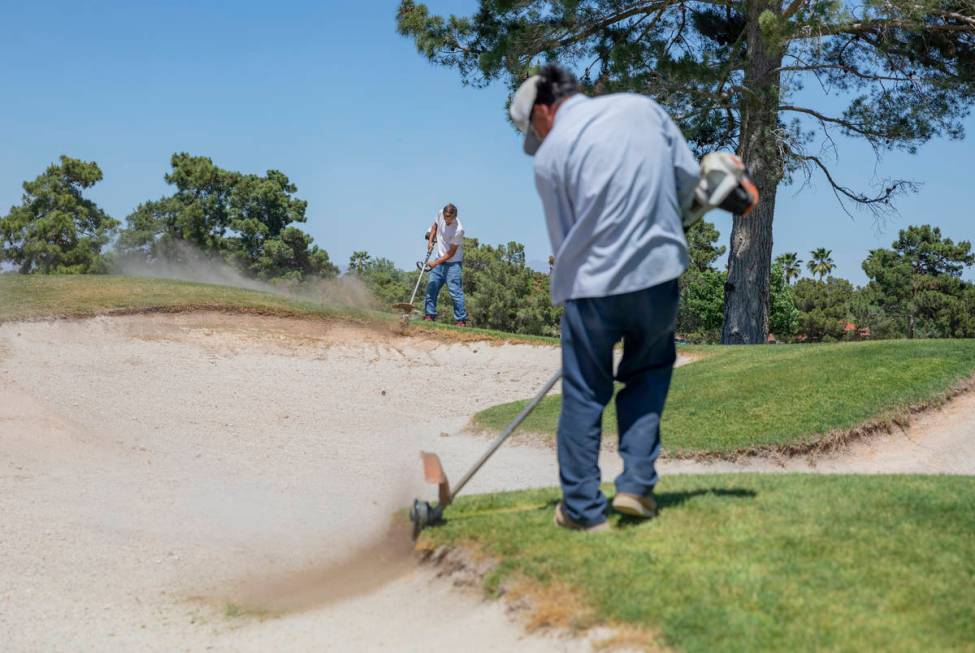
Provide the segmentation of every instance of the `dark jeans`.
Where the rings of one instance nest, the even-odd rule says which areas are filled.
[[[601,439],[602,414],[614,391],[613,346],[623,339],[623,356],[614,379],[625,385],[616,396],[620,456],[625,467],[616,481],[616,491],[644,495],[650,493],[658,479],[654,465],[660,451],[660,421],[676,357],[674,333],[678,301],[678,283],[674,280],[640,291],[615,296],[567,301],[561,323],[563,378],[563,396],[557,436],[558,454],[564,509],[571,519],[587,526],[604,522],[607,500],[598,487],[601,479],[598,461]]]
[[[450,295],[453,301],[454,321],[466,321],[468,317],[465,306],[464,296],[462,288],[462,261],[456,262],[447,262],[439,265],[430,272],[425,301],[425,315],[436,317],[436,305],[442,286],[446,283]]]

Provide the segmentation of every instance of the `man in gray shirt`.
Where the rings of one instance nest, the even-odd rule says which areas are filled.
[[[688,255],[681,216],[690,205],[699,174],[698,164],[678,128],[660,106],[648,98],[628,93],[591,98],[578,93],[573,75],[561,67],[548,65],[518,88],[509,107],[512,119],[525,135],[524,152],[534,156],[535,183],[543,205],[555,261],[551,276],[552,301],[565,306],[561,325],[563,394],[558,430],[558,454],[563,500],[556,508],[556,524],[572,529],[605,530],[607,501],[600,490],[599,453],[603,410],[614,394],[613,347],[622,339],[625,349],[614,379],[624,384],[616,398],[620,453],[625,467],[617,479],[613,508],[630,516],[651,517],[657,511],[652,495],[657,476],[654,465],[660,451],[659,424],[676,358],[674,336],[678,297],[677,280],[687,266]]]

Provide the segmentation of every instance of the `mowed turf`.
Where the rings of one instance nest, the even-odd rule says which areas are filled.
[[[119,311],[201,309],[225,310],[233,308],[282,315],[335,315],[336,310],[310,300],[295,299],[266,292],[260,292],[219,285],[153,278],[106,275],[27,275],[5,274],[0,276],[0,320],[5,321],[53,317],[83,317]]]
[[[672,454],[730,453],[755,448],[772,448],[814,443],[832,431],[850,429],[871,420],[889,418],[910,405],[935,399],[975,373],[975,340],[904,340],[816,345],[787,345],[756,347],[700,348],[706,357],[676,370],[662,421],[662,432],[665,450]],[[562,397],[552,396],[543,401],[522,427],[522,431],[554,435]],[[489,408],[475,415],[475,424],[489,430],[500,430],[525,404],[524,400]],[[612,402],[604,415],[604,425],[608,434],[615,434],[615,410]]]
[[[975,642],[975,478],[937,476],[733,475],[667,476],[657,488],[660,516],[648,522],[623,521],[621,516],[611,516],[612,532],[596,534],[569,532],[552,526],[553,506],[559,495],[556,489],[465,497],[447,512],[447,524],[424,532],[424,545],[474,545],[502,561],[486,582],[493,588],[506,578],[528,578],[543,585],[568,586],[594,611],[591,620],[631,624],[659,634],[665,644],[684,651],[974,651]]]
[[[364,297],[361,306],[352,306],[315,296],[312,290],[303,291],[296,295],[251,290],[221,285],[155,278],[112,275],[32,275],[0,274],[0,322],[22,320],[67,317],[87,317],[115,312],[212,310],[249,312],[284,317],[309,318],[335,318],[377,323],[393,327],[398,326],[401,314],[384,308]],[[559,344],[555,338],[507,333],[495,330],[471,328],[460,329],[447,324],[431,322],[414,322],[410,327],[412,332],[436,333],[452,339],[467,341],[482,340],[550,345]]]

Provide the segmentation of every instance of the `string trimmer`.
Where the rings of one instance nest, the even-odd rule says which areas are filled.
[[[757,205],[759,199],[758,192],[746,166],[738,157],[726,152],[716,152],[706,155],[701,162],[701,175],[696,187],[692,205],[684,217],[684,227],[690,227],[711,209],[720,208],[744,217]],[[443,511],[449,506],[467,483],[533,410],[561,377],[561,370],[552,376],[533,398],[489,447],[452,491],[438,455],[421,451],[425,480],[429,483],[438,485],[438,501],[436,505],[415,498],[410,514],[414,540],[424,528],[443,522]]]
[[[442,523],[444,509],[451,504],[463,488],[495,452],[527,417],[562,377],[561,368],[545,384],[496,439],[460,480],[452,490],[439,458],[436,454],[425,452],[420,453],[426,482],[433,484],[438,486],[438,503],[432,506],[429,502],[415,499],[409,515],[413,526],[413,538],[415,539],[424,528]]]
[[[414,302],[419,288],[430,257],[433,251],[433,247],[428,247],[427,253],[422,262],[418,262],[417,266],[419,270],[418,278],[410,298],[409,302],[396,303],[391,306],[396,309],[404,312],[403,321],[408,322],[411,313],[415,310]],[[432,246],[436,244],[436,238],[433,238]]]

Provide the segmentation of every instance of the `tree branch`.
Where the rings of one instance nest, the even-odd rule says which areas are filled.
[[[862,126],[843,119],[824,115],[812,109],[790,105],[779,105],[779,111],[788,111],[802,113],[813,116],[821,123],[826,123],[835,124],[855,133],[859,134],[868,138],[885,138],[885,134],[881,132],[872,131]]]
[[[813,72],[833,69],[842,71],[864,80],[871,81],[891,81],[908,83],[915,81],[909,77],[900,77],[865,73],[851,66],[840,63],[832,63],[830,64],[816,64],[789,66],[781,66],[778,70],[784,72]]]
[[[803,30],[788,38],[791,41],[803,40],[812,38],[817,39],[823,36],[845,34],[857,35],[870,34],[896,29],[921,32],[972,32],[975,28],[975,24],[955,24],[947,23],[933,24],[915,20],[877,18],[879,19],[861,20],[843,24],[829,25],[822,25],[816,30],[809,29]],[[958,15],[967,22],[971,20],[966,17]]]
[[[892,209],[892,197],[905,192],[916,192],[918,184],[913,181],[900,179],[886,180],[882,192],[872,197],[857,192],[837,182],[834,178],[826,165],[818,157],[809,155],[798,155],[798,159],[813,164],[821,170],[844,209],[849,214],[842,202],[840,195],[844,196],[860,205],[868,207],[877,213],[878,209],[875,205],[883,205],[879,210]]]
[[[967,24],[973,29],[975,29],[975,18],[961,14],[962,13],[947,11],[940,11],[935,12],[945,18],[951,18]]]
[[[640,26],[642,22],[652,15],[653,17],[649,24],[645,27],[637,38],[637,43],[659,22],[666,8],[665,4],[653,14],[647,13],[632,25],[629,31],[624,35],[622,35],[615,39],[613,45],[610,49],[611,52],[624,38],[628,39],[634,29]],[[585,69],[585,76],[589,73],[591,68],[601,59],[598,55],[589,66]]]
[[[582,31],[555,41],[548,42],[542,49],[546,49],[554,47],[567,47],[589,38],[598,32],[625,19],[640,15],[648,15],[658,11],[662,12],[669,7],[676,4],[682,4],[681,0],[656,0],[652,2],[643,2],[617,13],[606,16],[592,23]]]
[[[782,18],[789,18],[795,14],[808,0],[793,0],[793,2],[784,10],[782,14]]]

